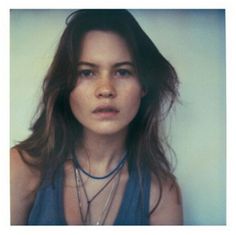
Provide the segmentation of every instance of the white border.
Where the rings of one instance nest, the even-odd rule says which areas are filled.
[[[158,0],[154,1],[152,0],[138,1],[132,2],[134,1],[121,0],[117,1],[97,0],[86,1],[64,0],[57,0],[59,1],[51,0],[42,0],[38,1],[26,0],[12,0],[8,3],[4,4],[5,7],[26,9],[35,8],[46,9],[50,8],[59,9],[65,9],[88,8],[143,8],[141,9],[150,8],[174,8],[178,9],[183,8],[181,9],[190,8],[223,8],[228,5],[231,0],[190,0],[192,1],[186,0],[177,0],[179,1],[171,0],[164,0],[166,1]]]
[[[235,108],[236,110],[235,99],[236,89],[235,80],[236,46],[235,17],[236,13],[234,0],[177,0],[153,1],[147,0],[133,3],[133,1],[121,0],[117,1],[99,0],[88,1],[66,0],[57,1],[47,0],[34,1],[30,0],[12,0],[5,3],[0,3],[0,35],[1,54],[0,58],[1,84],[0,100],[1,114],[0,128],[1,132],[0,139],[1,146],[0,183],[1,187],[0,200],[0,209],[1,213],[0,228],[2,234],[20,233],[29,234],[53,233],[55,232],[63,234],[68,231],[71,234],[77,234],[82,232],[110,234],[130,233],[134,232],[140,234],[147,233],[145,234],[164,233],[169,232],[173,233],[197,235],[202,234],[234,234],[236,226],[235,220],[236,216],[236,195],[235,191],[236,171],[233,167],[236,166],[235,159],[236,157],[235,152],[236,139],[235,137],[236,127]],[[130,9],[137,8],[146,9],[150,8],[169,9],[186,9],[190,8],[205,9],[226,9],[226,47],[227,73],[227,171],[227,226],[190,226],[172,227],[168,226],[128,227],[119,227],[109,226],[100,228],[98,227],[78,227],[74,226],[64,227],[47,227],[41,226],[36,228],[29,226],[18,227],[16,226],[9,226],[9,177],[9,170],[8,166],[9,162],[8,156],[9,136],[9,40],[9,9],[33,9],[35,8],[44,9],[65,9],[88,8],[126,8]]]

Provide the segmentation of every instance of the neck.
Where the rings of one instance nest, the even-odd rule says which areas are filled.
[[[84,131],[83,136],[82,143],[78,150],[78,159],[81,165],[86,169],[88,169],[95,174],[103,174],[109,171],[114,168],[124,155],[125,151],[125,147],[126,131],[123,131],[114,135],[99,135],[92,133],[88,131]]]

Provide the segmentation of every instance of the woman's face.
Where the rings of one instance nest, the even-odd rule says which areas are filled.
[[[138,78],[136,72],[131,55],[125,41],[118,35],[112,32],[107,32],[95,30],[87,33],[83,39],[81,52],[78,64],[78,79],[75,87],[70,94],[70,103],[71,109],[75,117],[82,125],[86,131],[102,135],[111,135],[126,131],[129,124],[133,119],[137,113],[140,105],[140,101],[144,93]]]

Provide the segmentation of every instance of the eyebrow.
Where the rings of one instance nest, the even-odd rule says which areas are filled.
[[[126,65],[130,66],[135,68],[135,67],[134,63],[133,63],[129,61],[122,61],[124,62],[119,62],[114,64],[112,67],[116,67],[114,68]],[[79,61],[78,64],[78,66],[84,66],[82,65],[93,67],[99,67],[99,66],[93,63],[88,62],[84,61]]]
[[[93,67],[99,67],[97,65],[89,62],[80,61],[79,63],[78,61],[78,66],[82,66],[83,65]]]

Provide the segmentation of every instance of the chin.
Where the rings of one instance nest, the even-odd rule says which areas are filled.
[[[128,126],[124,127],[123,126],[121,127],[103,127],[101,124],[100,126],[95,128],[85,128],[85,132],[86,130],[87,129],[88,132],[92,134],[93,132],[96,135],[107,136],[118,135],[116,134],[126,133],[127,127]]]

